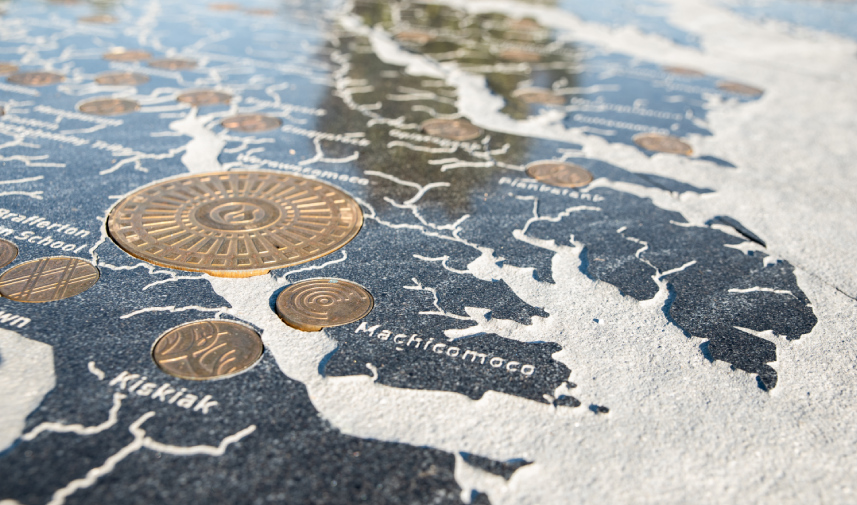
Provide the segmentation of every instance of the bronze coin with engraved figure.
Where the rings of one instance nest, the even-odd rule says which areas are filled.
[[[177,101],[189,104],[195,107],[210,106],[214,105],[229,104],[232,97],[227,93],[211,90],[197,90],[182,93],[177,96]]]
[[[114,61],[131,62],[136,61],[147,60],[151,58],[151,54],[146,51],[138,49],[114,48],[103,55],[104,60]]]
[[[147,63],[150,67],[163,70],[176,71],[190,70],[196,68],[197,62],[192,60],[170,58],[166,59],[154,60]]]
[[[82,259],[67,257],[50,257],[30,261],[14,266],[0,276],[0,295],[15,301],[31,303],[42,303],[60,300],[81,294],[95,285],[100,276],[99,271],[90,263]]]
[[[13,243],[4,239],[0,239],[0,269],[10,264],[18,255],[18,250],[17,246]]]
[[[120,72],[118,73],[111,73],[99,75],[95,78],[95,82],[100,85],[109,86],[134,86],[147,83],[150,80],[148,76],[141,74],[130,72]]]
[[[98,24],[111,24],[115,23],[119,20],[113,16],[106,14],[97,14],[78,18],[78,21],[85,23]]]
[[[65,78],[61,75],[53,72],[39,71],[35,71],[31,72],[22,72],[11,75],[6,80],[11,83],[26,86],[31,86],[35,87],[52,85],[62,82]]]
[[[689,156],[693,153],[692,147],[676,137],[654,133],[642,133],[634,136],[633,141],[640,147],[647,150],[665,153],[678,154]]]
[[[301,281],[289,286],[278,295],[276,302],[276,313],[290,326],[303,331],[319,331],[324,328],[344,325],[360,320],[370,313],[374,307],[374,298],[366,289],[352,282],[340,279],[322,278]]]
[[[565,97],[556,94],[550,89],[533,87],[520,89],[513,92],[512,96],[528,104],[561,105],[566,103]]]
[[[258,333],[245,325],[230,321],[218,320],[203,320],[182,325],[165,332],[155,343],[152,350],[153,360],[162,371],[177,378],[191,380],[208,380],[219,379],[235,375],[253,366],[261,358],[263,351],[263,343]]]
[[[235,171],[192,175],[162,181],[139,190],[123,199],[110,214],[107,227],[111,238],[130,255],[156,265],[182,270],[203,272],[220,277],[247,277],[265,274],[271,270],[301,264],[327,255],[341,248],[356,236],[363,224],[363,214],[355,200],[337,188],[324,183],[278,172]]]
[[[764,94],[764,90],[741,83],[728,81],[721,81],[717,83],[717,87],[721,90],[736,94],[751,96],[760,96]]]
[[[18,66],[12,63],[0,62],[0,75],[12,74],[18,71]]]
[[[526,172],[529,176],[545,184],[559,187],[572,188],[576,188],[585,186],[592,182],[593,176],[589,171],[572,163],[548,160],[535,162],[528,165]]]
[[[98,99],[92,100],[79,104],[78,108],[81,112],[94,115],[108,116],[115,115],[125,114],[139,110],[140,106],[136,101],[125,99],[107,98],[109,99]]]
[[[278,128],[282,125],[282,121],[278,118],[259,114],[242,114],[228,117],[221,122],[221,125],[227,129],[250,133],[270,130]]]
[[[456,141],[466,141],[475,139],[483,135],[483,130],[464,119],[441,119],[437,118],[424,121],[421,125],[424,132],[430,135]]]

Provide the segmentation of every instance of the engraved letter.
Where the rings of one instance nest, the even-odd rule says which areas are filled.
[[[109,384],[110,386],[119,385],[120,389],[126,389],[127,383],[132,380],[139,378],[140,376],[136,374],[131,374],[127,371],[123,371],[122,373],[112,380],[111,380]]]
[[[153,400],[157,399],[163,402],[165,401],[167,396],[172,394],[176,392],[168,383],[163,385],[154,392],[151,396]]]
[[[456,347],[449,347],[449,348],[446,353],[448,356],[453,357],[457,357],[460,353],[460,348]]]
[[[471,350],[467,350],[462,357],[463,361],[464,359],[465,361],[469,354],[471,357],[471,363],[475,362],[475,359],[478,358],[481,360],[481,364],[485,363],[486,354],[476,352]]]
[[[377,325],[372,327],[368,327],[367,323],[364,321],[358,327],[355,331],[355,333],[363,332],[367,332],[371,336],[373,336],[375,331],[381,326]]]
[[[433,352],[440,354],[444,352],[442,348],[447,347],[447,345],[442,343],[436,343],[432,348]]]
[[[197,412],[198,411],[202,411],[203,414],[208,414],[208,409],[219,404],[215,401],[211,401],[211,395],[207,395],[201,399],[194,408],[193,411]]]
[[[507,365],[506,366],[507,371],[511,372],[515,372],[519,371],[518,368],[513,368],[513,366],[521,365],[520,364],[520,363],[516,361],[509,361]]]
[[[535,368],[533,365],[523,365],[521,369],[521,373],[524,375],[530,376],[534,374]]]
[[[186,409],[191,408],[198,398],[196,395],[191,394],[187,394],[178,401],[177,405]]]
[[[497,357],[493,357],[489,362],[491,366],[495,368],[498,368],[503,367],[502,366],[505,361],[503,358]]]
[[[149,396],[154,390],[157,384],[153,383],[150,382],[145,384],[136,391],[137,395],[142,396]]]

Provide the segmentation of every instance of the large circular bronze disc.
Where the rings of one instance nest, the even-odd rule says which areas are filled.
[[[273,269],[293,266],[325,256],[343,247],[357,235],[363,223],[362,211],[354,199],[338,189],[325,183],[277,172],[236,171],[201,174],[171,179],[148,186],[123,199],[110,214],[107,225],[110,236],[121,248],[133,256],[156,265],[182,270],[203,272],[219,277],[247,277],[264,274]]]
[[[323,328],[345,325],[360,320],[370,313],[374,306],[374,298],[366,289],[352,282],[339,279],[322,278],[301,281],[289,286],[281,292],[276,301],[277,314],[289,325],[302,331],[319,331]]]
[[[0,276],[0,295],[19,302],[40,303],[55,301],[79,295],[92,287],[98,280],[100,276],[99,271],[90,263],[81,259],[68,257],[49,257],[30,261],[14,266]]]
[[[17,257],[19,252],[17,246],[13,243],[6,240],[0,239],[0,269],[10,264]]]
[[[689,156],[693,154],[692,146],[675,137],[653,133],[642,133],[634,136],[633,140],[638,146],[650,151],[675,154],[679,154]]]
[[[529,176],[546,184],[560,187],[573,188],[582,187],[587,185],[593,181],[593,175],[587,170],[575,164],[564,162],[547,160],[535,162],[529,165],[526,171]]]
[[[485,133],[482,129],[474,125],[465,119],[444,119],[437,118],[424,121],[421,125],[424,132],[430,135],[456,141],[466,141],[478,138]]]

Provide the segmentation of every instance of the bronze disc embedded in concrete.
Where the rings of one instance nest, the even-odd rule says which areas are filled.
[[[23,72],[12,74],[6,80],[11,83],[26,86],[31,86],[35,87],[52,85],[61,82],[65,79],[62,75],[53,72],[37,71],[31,72]]]
[[[270,130],[278,128],[282,125],[282,121],[278,118],[261,114],[241,114],[225,118],[220,124],[227,129],[250,133]]]
[[[717,87],[722,90],[732,93],[751,96],[759,96],[764,94],[764,90],[755,87],[740,83],[728,81],[721,81],[717,83]]]
[[[512,94],[513,97],[517,98],[526,103],[531,104],[559,105],[563,105],[566,103],[566,99],[562,96],[555,94],[551,89],[532,87],[515,90]]]
[[[175,71],[181,71],[195,69],[198,63],[192,60],[170,58],[166,58],[168,59],[153,60],[148,63],[150,67],[164,70]]]
[[[661,68],[665,71],[665,72],[676,75],[692,78],[698,78],[705,77],[706,74],[697,70],[689,68],[674,66],[665,66]]]
[[[277,11],[273,9],[259,8],[255,8],[251,9],[244,10],[248,14],[262,16],[272,16],[276,15]]]
[[[228,104],[232,97],[227,93],[211,90],[197,90],[182,93],[177,96],[177,101],[189,104],[195,107]]]
[[[95,78],[95,82],[100,85],[111,86],[134,86],[147,83],[150,79],[147,75],[130,72],[119,72],[117,73],[109,73],[100,75]]]
[[[571,163],[565,162],[547,160],[532,163],[528,166],[526,171],[529,176],[539,181],[549,185],[568,188],[574,188],[586,186],[593,181],[593,175],[589,171],[577,165]]]
[[[17,246],[13,243],[4,239],[0,239],[0,269],[10,264],[18,255],[18,250]]]
[[[480,128],[474,125],[465,119],[429,119],[421,124],[423,131],[430,135],[457,141],[466,141],[475,139],[483,135],[484,131]]]
[[[98,280],[100,275],[98,271],[92,264],[79,258],[63,257],[50,257],[30,261],[14,266],[0,276],[0,295],[15,301],[31,303],[41,303],[55,301],[79,295],[92,287]]]
[[[113,16],[106,14],[101,14],[97,15],[93,15],[78,18],[78,21],[86,23],[97,24],[111,24],[115,23],[119,20]]]
[[[646,150],[666,153],[679,154],[690,156],[693,152],[691,146],[679,139],[675,137],[653,133],[642,133],[634,136],[633,139],[636,144]]]
[[[523,63],[532,63],[540,61],[542,59],[542,55],[536,52],[523,49],[506,49],[498,54],[499,58],[509,61]]]
[[[394,36],[395,39],[401,42],[410,42],[422,45],[434,40],[435,36],[428,32],[411,30],[397,32]]]
[[[136,49],[114,48],[103,55],[104,60],[114,61],[131,62],[136,61],[147,60],[151,58],[151,54],[147,51]]]
[[[289,286],[278,295],[276,305],[278,315],[290,326],[303,331],[319,331],[323,328],[345,325],[360,320],[370,313],[374,306],[374,298],[365,288],[349,281],[339,279],[321,278],[301,281]]]
[[[105,116],[125,114],[139,110],[140,106],[136,101],[126,99],[110,98],[104,99],[97,99],[84,102],[78,105],[78,109],[82,112],[88,114]]]
[[[241,5],[233,3],[212,3],[208,5],[210,10],[226,12],[235,11],[241,10]]]
[[[12,74],[18,71],[18,66],[12,63],[0,62],[0,75]]]

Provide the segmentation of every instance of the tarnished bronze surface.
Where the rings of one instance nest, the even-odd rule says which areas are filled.
[[[13,243],[4,239],[0,239],[0,269],[10,264],[16,258],[18,254],[18,250],[17,246]]]
[[[151,54],[147,51],[136,49],[114,48],[103,55],[103,59],[111,61],[123,61],[125,62],[147,60],[151,58]]]
[[[31,72],[21,72],[10,75],[7,79],[8,82],[15,84],[27,86],[44,86],[56,84],[63,81],[65,78],[61,75],[53,72],[37,71]]]
[[[355,200],[334,186],[282,173],[241,171],[192,175],[160,182],[140,190],[122,200],[111,213],[108,220],[108,230],[112,238],[123,250],[140,259],[161,266],[183,270],[204,272],[219,277],[247,277],[264,274],[274,269],[292,266],[322,257],[341,248],[356,236],[364,222],[362,212]]]
[[[18,71],[18,66],[12,63],[0,62],[0,75],[4,75],[14,73]]]
[[[360,320],[371,312],[374,306],[374,297],[364,288],[349,281],[338,279],[323,278],[300,281],[284,289],[277,298],[276,309],[279,316],[290,326],[303,331],[319,331],[323,328],[343,325]]]
[[[706,74],[700,71],[693,69],[684,67],[672,66],[665,66],[661,68],[665,71],[665,72],[676,75],[695,78],[704,77]]]
[[[198,90],[196,91],[185,92],[178,95],[177,100],[180,102],[189,104],[195,107],[197,107],[224,104],[228,104],[232,96],[226,93],[212,90]]]
[[[147,83],[150,79],[147,75],[130,72],[120,72],[118,73],[114,73],[102,74],[95,78],[95,82],[100,85],[119,86],[134,86]]]
[[[531,104],[562,105],[566,103],[565,97],[556,94],[550,90],[545,88],[530,87],[517,90],[513,92],[513,97],[517,98],[526,103]]]
[[[80,111],[89,114],[106,116],[109,115],[118,115],[133,112],[139,110],[139,104],[135,101],[126,99],[110,98],[104,99],[96,99],[81,103],[78,107]]]
[[[541,61],[542,57],[539,53],[522,49],[507,49],[500,52],[498,55],[501,59],[514,62],[529,63]]]
[[[221,122],[221,125],[227,129],[245,132],[258,132],[270,130],[280,127],[283,123],[279,118],[258,114],[241,114],[228,117]]]
[[[434,39],[435,37],[429,32],[408,30],[399,32],[394,35],[395,39],[402,42],[411,42],[419,44],[425,44]]]
[[[177,71],[190,70],[196,68],[198,62],[191,60],[168,58],[169,59],[152,60],[147,64],[151,67],[164,70]]]
[[[647,150],[667,153],[680,154],[690,156],[693,152],[691,146],[679,139],[675,137],[653,133],[641,133],[633,137],[634,142],[640,147]]]
[[[217,11],[236,11],[241,10],[241,5],[233,3],[212,3],[208,5],[209,9]]]
[[[466,141],[475,139],[483,135],[483,130],[464,119],[430,119],[422,123],[421,127],[427,134],[452,140],[461,141]]]
[[[546,160],[532,163],[527,167],[527,174],[531,177],[549,185],[570,188],[575,188],[585,186],[592,182],[593,176],[589,171],[573,163]]]
[[[68,257],[50,257],[30,261],[14,266],[0,276],[0,295],[15,301],[31,303],[41,303],[59,300],[79,295],[92,287],[98,280],[100,275],[97,269],[88,262],[81,259]]]
[[[263,354],[263,343],[258,333],[245,325],[230,321],[218,320],[206,320],[185,324],[172,329],[160,336],[152,348],[152,357],[159,368],[166,373],[178,378],[190,380],[208,380],[224,378],[241,372],[253,366]]]
[[[112,24],[117,22],[118,20],[113,16],[105,14],[101,14],[97,15],[93,15],[78,18],[78,21],[86,23],[99,24]]]
[[[740,83],[728,81],[721,81],[717,83],[717,87],[721,90],[737,94],[753,96],[759,96],[763,94],[764,90],[755,87]]]

